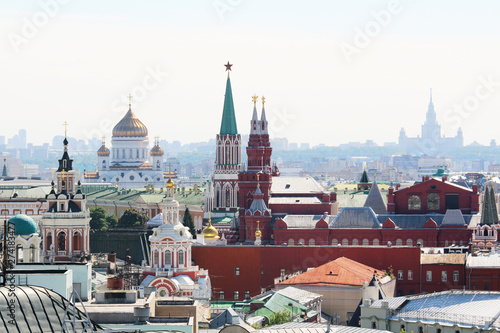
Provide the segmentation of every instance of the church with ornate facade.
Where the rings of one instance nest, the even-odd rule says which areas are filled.
[[[437,121],[437,117],[432,99],[432,92],[431,90],[430,100],[427,111],[425,123],[422,125],[421,132],[421,136],[413,137],[408,137],[404,128],[401,128],[398,141],[399,147],[406,153],[422,153],[430,155],[434,155],[457,148],[463,147],[463,133],[461,128],[459,128],[455,137],[446,137],[441,135],[441,126]]]
[[[103,138],[102,145],[97,152],[98,162],[97,170],[93,172],[85,172],[84,175],[87,182],[104,182],[116,184],[119,188],[143,188],[148,185],[152,185],[156,187],[162,187],[169,175],[164,169],[163,160],[164,152],[160,145],[158,139],[155,140],[154,145],[150,151],[149,147],[148,128],[136,117],[131,108],[131,103],[129,103],[129,109],[122,119],[115,125],[112,132],[111,147],[107,147]]]
[[[144,269],[144,278],[141,284],[142,286],[156,287],[157,291],[159,297],[179,296],[189,297],[199,301],[208,303],[211,297],[211,285],[207,270],[201,269],[198,266],[192,265],[191,250],[193,239],[188,227],[184,226],[180,221],[179,208],[179,203],[174,199],[175,185],[171,178],[166,182],[166,199],[161,203],[162,215],[162,224],[153,230],[153,234],[149,237],[151,252],[151,265]]]
[[[76,171],[72,167],[73,162],[68,153],[68,140],[65,138],[63,143],[64,147],[63,157],[59,160],[59,165],[55,175],[56,181],[52,180],[52,190],[46,197],[48,208],[44,214],[40,224],[40,228],[43,239],[43,245],[42,252],[43,260],[47,262],[59,262],[76,261],[90,253],[89,241],[90,233],[90,213],[86,205],[86,195],[81,192],[81,182],[77,178]]]

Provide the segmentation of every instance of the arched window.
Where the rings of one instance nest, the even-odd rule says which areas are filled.
[[[66,233],[64,232],[60,232],[58,235],[57,251],[66,251]]]
[[[160,160],[157,160],[157,169],[161,169],[159,168],[161,167]]]
[[[373,243],[372,241],[373,246],[379,246],[380,243],[378,239],[374,238],[376,239],[373,239]]]
[[[345,239],[345,237],[342,241],[342,245],[346,246],[350,244],[349,243],[348,239]]]
[[[23,262],[23,248],[21,244],[18,244],[16,247],[16,263]]]
[[[229,187],[226,191],[226,207],[231,207],[230,200],[230,194]]]
[[[366,246],[370,245],[369,240],[365,238],[366,239],[363,239],[362,243],[365,247]]]
[[[80,251],[82,250],[81,245],[81,238],[82,238],[79,232],[74,232],[73,239],[73,250],[76,251]]]
[[[421,202],[420,197],[417,196],[417,195],[413,195],[409,197],[408,202],[408,210],[420,210],[421,208]]]
[[[359,243],[358,239],[353,239],[352,241],[352,245],[357,245],[355,246],[359,245]]]
[[[403,244],[403,243],[402,239],[399,239],[399,237],[396,241],[396,246],[402,246]]]
[[[417,245],[421,245],[419,246],[422,247],[424,246],[424,243],[422,239],[418,239],[417,241]]]
[[[406,244],[408,246],[413,246],[413,242],[412,239],[407,239]]]
[[[184,265],[184,252],[183,250],[179,250],[178,255],[178,261],[179,265]]]
[[[440,198],[438,194],[436,193],[432,193],[427,196],[427,210],[439,210],[440,208]]]
[[[336,239],[332,239],[332,243],[331,241],[332,245],[338,245],[338,240]]]
[[[52,243],[52,236],[51,232],[48,232],[47,235],[46,246],[46,250],[49,251],[50,251],[50,250]]]
[[[300,245],[304,245],[305,243],[304,239],[299,239],[298,245],[299,244]]]
[[[154,267],[158,267],[159,265],[159,254],[158,250],[155,249],[153,253],[153,265]]]
[[[171,252],[170,250],[166,250],[164,254],[164,265],[166,266],[170,266],[172,262],[172,257]]]
[[[104,159],[102,162],[102,167],[105,168],[106,168],[106,162]]]
[[[35,245],[31,244],[33,245],[30,245],[29,258],[29,262],[35,262],[35,249],[36,251]]]
[[[310,239],[309,241],[309,245],[312,246],[316,245],[315,244],[315,240],[314,239]]]
[[[294,239],[290,238],[288,241],[288,245],[290,246],[294,245]]]

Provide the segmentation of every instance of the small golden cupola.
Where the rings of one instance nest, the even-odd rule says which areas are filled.
[[[129,101],[129,110],[121,120],[117,123],[113,129],[112,133],[113,137],[148,137],[148,132],[147,128],[135,115],[131,109],[131,104]]]
[[[158,136],[155,140],[155,144],[151,150],[150,151],[150,155],[153,156],[164,156],[164,152],[160,145],[159,146],[159,141]]]
[[[106,147],[105,142],[105,140],[103,136],[102,144],[100,148],[98,149],[97,154],[99,156],[110,156],[110,150]]]
[[[211,218],[209,216],[209,225],[205,228],[203,229],[202,234],[203,234],[205,239],[218,239],[221,237],[219,237],[217,229],[213,226],[211,222]]]
[[[259,225],[260,221],[257,221],[257,227],[255,232],[255,236],[256,238],[258,237],[262,237],[262,233],[259,228]]]

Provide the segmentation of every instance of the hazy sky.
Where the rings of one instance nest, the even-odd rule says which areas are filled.
[[[223,64],[229,61],[234,64],[231,79],[239,132],[247,135],[252,111],[251,94],[265,95],[271,137],[288,137],[290,142],[324,143],[330,145],[372,139],[379,143],[396,140],[402,126],[410,136],[419,135],[429,100],[429,88],[433,88],[434,105],[445,135],[454,135],[459,126],[463,128],[465,143],[476,141],[487,145],[492,138],[500,142],[500,21],[500,1],[267,1],[251,0],[161,1],[110,1],[77,0],[0,1],[0,106],[1,112],[0,135],[12,136],[20,128],[27,128],[29,141],[40,143],[64,132],[62,122],[69,121],[69,136],[85,139],[104,135],[109,138],[113,126],[127,111],[127,94],[134,93],[133,110],[149,129],[150,138],[157,135],[168,141],[179,140],[185,143],[213,139],[220,126],[226,77]]]

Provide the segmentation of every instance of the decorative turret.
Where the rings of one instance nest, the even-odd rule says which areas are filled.
[[[105,137],[103,137],[102,140],[102,144],[100,148],[98,149],[97,154],[99,156],[110,156],[110,150],[106,147],[105,142]]]
[[[103,136],[102,140],[102,144],[98,151],[97,150],[98,160],[98,170],[100,171],[109,170],[110,164],[110,150],[106,147],[105,142],[105,137]]]
[[[265,98],[266,97],[262,96],[262,110],[261,114],[260,125],[261,135],[268,135],[268,123],[266,118],[265,109]]]
[[[256,104],[258,97],[257,95],[253,95],[252,98],[252,100],[254,104],[253,113],[251,121],[251,125],[250,134],[259,134],[260,132],[260,123],[257,114]]]
[[[159,144],[159,137],[155,137],[155,143],[153,147],[150,152],[150,154],[152,158],[152,163],[154,170],[161,170],[162,168],[162,163],[164,154],[163,150]]]

